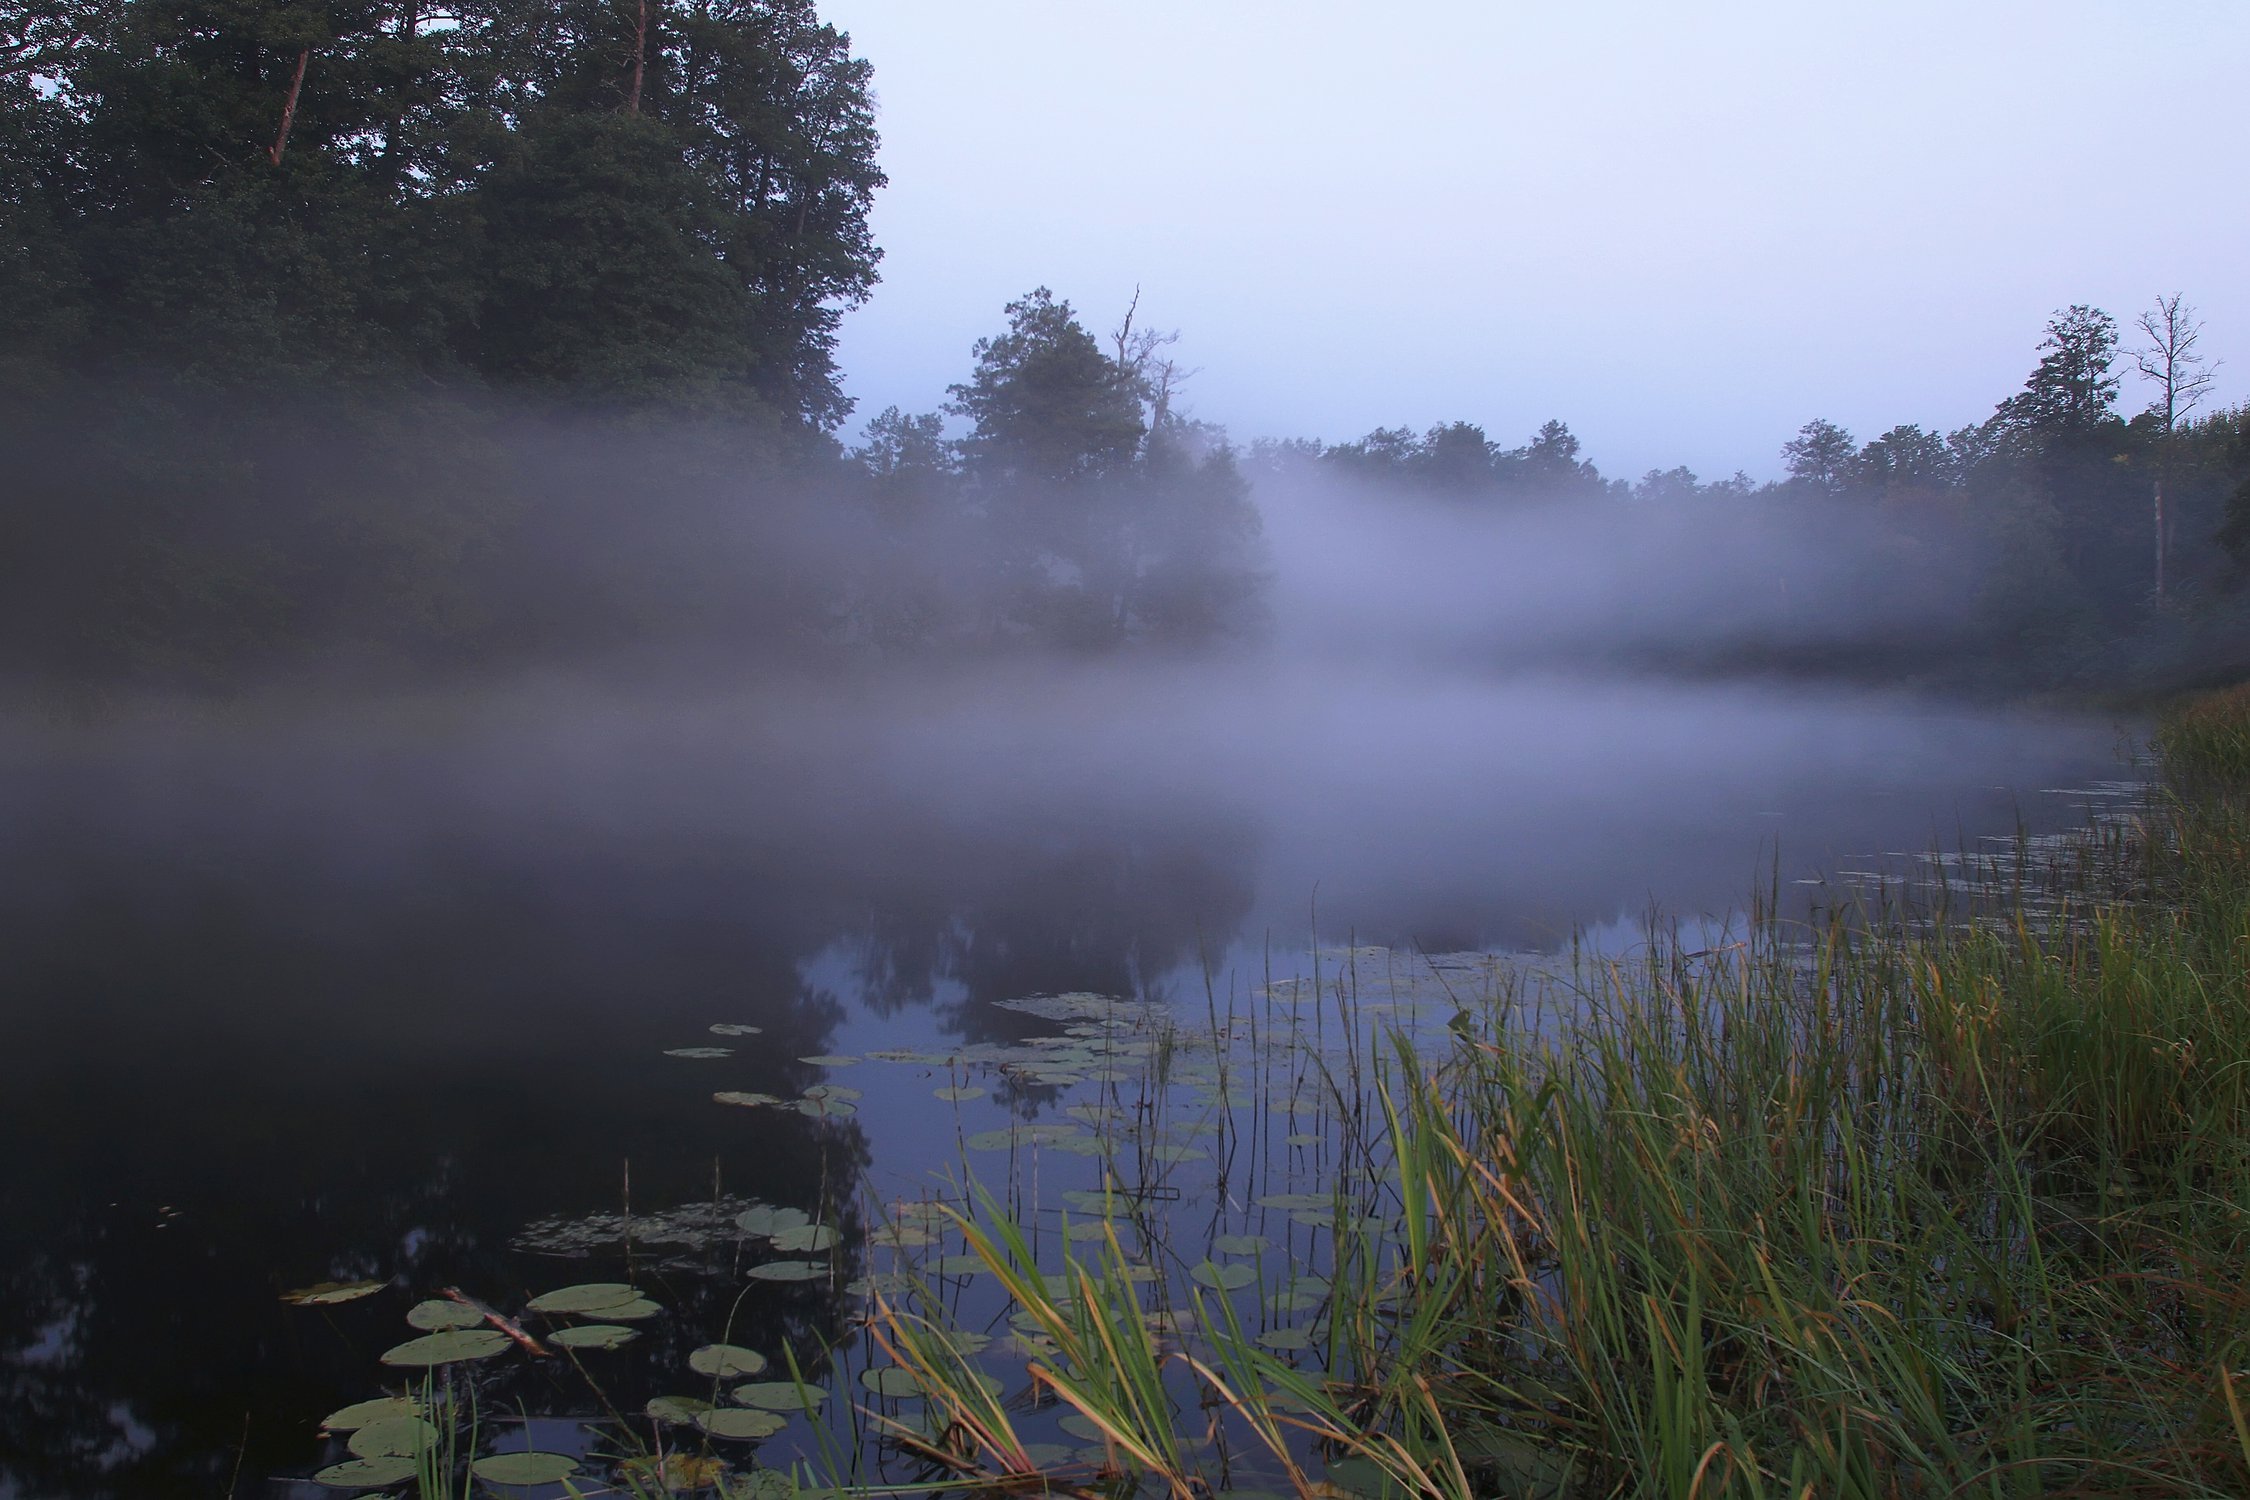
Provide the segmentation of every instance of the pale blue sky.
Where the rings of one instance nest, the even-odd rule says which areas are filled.
[[[2021,381],[2050,310],[2091,300],[2126,322],[2158,292],[2182,291],[2203,311],[2224,401],[2250,397],[2249,0],[1958,0],[1377,5],[1163,0],[822,0],[874,66],[890,184],[874,215],[885,280],[845,325],[841,354],[861,420],[888,404],[933,409],[1011,297],[1044,282],[1106,331],[1139,283],[1144,318],[1180,330],[1190,409],[1237,436],[1354,437],[1375,426],[1471,419],[1512,444],[1550,415],[1569,421],[1607,473],[1685,463],[1705,476],[1774,473],[1778,447],[1809,416],[1829,416],[1865,438],[1896,421],[1948,428],[1980,417]]]

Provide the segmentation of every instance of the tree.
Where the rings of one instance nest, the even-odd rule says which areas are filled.
[[[1006,306],[1008,331],[974,345],[975,367],[968,382],[951,385],[949,410],[973,423],[961,447],[970,472],[988,484],[1038,483],[1062,485],[1120,475],[1129,468],[1145,433],[1139,388],[1131,373],[1106,356],[1066,301],[1057,301],[1048,288],[1040,287]]]
[[[1850,478],[1857,453],[1856,442],[1848,431],[1825,419],[1815,418],[1800,428],[1797,436],[1784,445],[1782,452],[1787,470],[1792,480],[1821,494],[1830,496],[1840,493]]]
[[[1892,427],[1862,449],[1854,465],[1854,482],[1870,489],[1887,492],[1902,490],[1939,491],[1954,484],[1958,467],[1944,437],[1911,423]]]
[[[2000,414],[2007,425],[2037,434],[2083,434],[2112,419],[2121,381],[2113,372],[2119,337],[2114,319],[2098,308],[2076,303],[2052,315],[2038,349],[2045,352],[2020,393],[2002,404]]]
[[[2165,599],[2169,543],[2165,491],[2177,424],[2202,402],[2215,377],[2215,370],[2196,351],[2203,325],[2181,295],[2159,296],[2152,308],[2139,314],[2136,324],[2147,342],[2131,352],[2136,373],[2156,387],[2156,395],[2146,410],[2159,424],[2158,470],[2152,482],[2152,508],[2155,543],[2154,592],[2159,603]]]

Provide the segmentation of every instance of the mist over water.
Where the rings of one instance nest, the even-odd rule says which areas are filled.
[[[2112,724],[1799,680],[1661,674],[1647,661],[1822,618],[1842,641],[1932,617],[1944,590],[1769,601],[1759,578],[1800,569],[1791,532],[1740,516],[1646,530],[1538,511],[1493,519],[1278,483],[1262,494],[1274,578],[1265,636],[1227,652],[728,659],[714,648],[373,691],[297,681],[217,701],[111,699],[98,713],[12,720],[0,750],[0,1131],[23,1143],[0,1167],[0,1332],[17,1419],[0,1420],[0,1475],[37,1494],[108,1472],[215,1473],[232,1460],[245,1406],[262,1417],[247,1451],[266,1472],[303,1472],[320,1412],[368,1393],[365,1342],[310,1339],[274,1291],[332,1274],[508,1286],[553,1276],[508,1247],[527,1223],[614,1209],[622,1160],[644,1212],[710,1197],[714,1180],[768,1202],[808,1202],[841,1169],[897,1190],[926,1163],[927,1099],[877,1090],[862,1118],[784,1139],[708,1102],[715,1085],[797,1093],[819,1074],[798,1060],[838,1050],[1018,1039],[1041,1025],[992,1001],[1081,990],[1201,1005],[1301,969],[1316,940],[1426,951],[1556,949],[1584,930],[1612,942],[1648,909],[1724,919],[1773,881],[1792,904],[1834,894],[1797,883],[1849,864],[2082,817],[2062,788],[2119,772]],[[764,1028],[722,1064],[665,1057],[721,1021]],[[675,1287],[682,1329],[728,1315]],[[751,1341],[800,1336],[757,1322]]]

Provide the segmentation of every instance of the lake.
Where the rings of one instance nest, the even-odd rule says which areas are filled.
[[[591,1453],[580,1419],[684,1388],[688,1351],[719,1340],[798,1358],[846,1400],[870,1357],[849,1289],[919,1237],[880,1229],[884,1206],[930,1195],[965,1162],[988,1185],[1083,1186],[1096,1154],[1062,1149],[1109,1106],[1087,1102],[1128,1073],[1100,1050],[1147,1027],[1057,995],[1136,1001],[1226,1033],[1321,978],[1383,1001],[1321,1022],[1346,1027],[1479,980],[1478,957],[1626,946],[1647,911],[1722,925],[1762,893],[1793,913],[1852,898],[1854,872],[1907,872],[1920,854],[2082,824],[2130,775],[2112,722],[1790,686],[1396,671],[1356,665],[1113,667],[765,682],[687,692],[613,677],[377,702],[121,708],[99,726],[17,723],[0,738],[0,1497],[284,1490],[349,1455],[322,1415],[402,1385],[377,1356],[415,1334],[405,1310],[451,1286],[507,1310],[564,1283],[633,1280],[660,1304],[625,1347],[585,1354],[601,1395],[562,1360],[487,1375],[493,1442]],[[1165,1135],[1188,1197],[1251,1160],[1279,1186],[1302,1185],[1317,1128],[1197,1165],[1240,1121]],[[762,1206],[801,1210],[837,1231],[804,1281],[756,1278],[773,1239],[728,1227]],[[282,1301],[292,1288],[367,1280],[383,1290],[324,1308]],[[771,1464],[814,1449],[796,1421],[758,1451]],[[1187,1089],[1233,1109],[1224,1079],[1188,1070]]]

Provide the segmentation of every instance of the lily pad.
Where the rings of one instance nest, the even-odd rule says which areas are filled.
[[[605,1306],[597,1310],[594,1315],[605,1321],[620,1322],[639,1322],[656,1316],[664,1310],[661,1305],[645,1297],[637,1297],[631,1301]]]
[[[689,1059],[718,1059],[733,1056],[733,1049],[729,1048],[702,1045],[670,1049],[665,1049],[664,1055],[673,1057]]]
[[[417,1471],[416,1461],[411,1458],[391,1456],[357,1458],[323,1468],[311,1476],[314,1482],[327,1487],[361,1489],[382,1487],[413,1478]]]
[[[794,1107],[799,1113],[812,1118],[832,1118],[849,1116],[857,1113],[857,1105],[841,1098],[809,1096],[796,1101]]]
[[[370,1422],[353,1432],[346,1446],[354,1456],[363,1458],[396,1457],[412,1458],[435,1445],[438,1437],[437,1427],[417,1415]]]
[[[769,1361],[763,1353],[741,1346],[723,1343],[702,1346],[691,1353],[688,1360],[690,1369],[700,1375],[719,1379],[758,1375],[767,1368]]]
[[[1293,1351],[1310,1349],[1313,1339],[1308,1330],[1301,1327],[1286,1326],[1270,1329],[1258,1335],[1257,1342],[1266,1348],[1281,1351]]]
[[[736,1387],[731,1392],[732,1399],[744,1405],[777,1412],[809,1412],[818,1408],[828,1395],[825,1389],[812,1385],[801,1386],[789,1381],[750,1382]]]
[[[958,1254],[939,1257],[930,1263],[931,1272],[944,1276],[972,1276],[986,1273],[990,1269],[983,1257],[973,1254]]]
[[[825,1225],[809,1224],[779,1231],[771,1239],[775,1250],[796,1253],[814,1253],[826,1250],[836,1242],[836,1231]]]
[[[1238,1263],[1221,1263],[1206,1261],[1194,1267],[1190,1273],[1193,1280],[1208,1287],[1231,1291],[1251,1284],[1256,1278],[1256,1272],[1252,1267]]]
[[[638,1289],[626,1283],[584,1283],[564,1287],[537,1296],[528,1303],[529,1310],[537,1313],[570,1315],[599,1314],[608,1307],[629,1303],[641,1297]]]
[[[1057,1424],[1062,1431],[1088,1441],[1106,1443],[1108,1434],[1085,1413],[1073,1411],[1062,1416]]]
[[[637,1330],[612,1324],[598,1323],[566,1327],[549,1334],[549,1341],[560,1347],[575,1349],[611,1350],[635,1339],[640,1335]]]
[[[492,1329],[460,1329],[429,1334],[393,1347],[380,1356],[381,1363],[396,1367],[428,1367],[487,1358],[503,1352],[511,1343],[506,1335]]]
[[[1293,1213],[1327,1210],[1333,1206],[1334,1200],[1333,1195],[1312,1193],[1275,1193],[1261,1196],[1255,1200],[1259,1206]]]
[[[362,1280],[351,1282],[323,1282],[282,1293],[282,1300],[298,1306],[325,1306],[346,1303],[370,1296],[384,1289],[390,1283],[380,1280]]]
[[[491,1455],[477,1460],[470,1465],[472,1474],[486,1483],[509,1486],[530,1486],[556,1483],[579,1469],[578,1461],[569,1455],[542,1451],[521,1451]]]
[[[1214,1250],[1219,1253],[1233,1255],[1256,1255],[1272,1248],[1272,1241],[1263,1235],[1218,1235],[1212,1242]]]
[[[787,1424],[787,1419],[777,1412],[748,1408],[727,1408],[708,1410],[697,1417],[697,1426],[713,1437],[743,1440],[763,1439],[781,1431]]]
[[[728,1090],[715,1092],[712,1096],[714,1102],[725,1105],[744,1107],[780,1106],[784,1101],[777,1096],[761,1092]]]
[[[802,1057],[798,1060],[805,1064],[818,1067],[830,1068],[858,1065],[862,1060],[859,1056],[822,1054]]]
[[[375,1423],[414,1417],[419,1413],[418,1403],[408,1397],[383,1397],[355,1403],[331,1413],[322,1422],[323,1431],[330,1433],[349,1432]]]
[[[825,1276],[829,1268],[823,1263],[800,1260],[781,1260],[763,1264],[750,1269],[744,1274],[753,1279],[781,1282],[809,1281]]]
[[[951,1102],[961,1102],[985,1097],[989,1091],[981,1086],[954,1086],[933,1090],[933,1096],[940,1100]]]
[[[802,1227],[812,1222],[809,1215],[798,1209],[759,1205],[736,1215],[735,1223],[744,1234],[759,1238],[770,1237],[785,1230]]]
[[[688,1396],[660,1396],[650,1400],[645,1407],[647,1415],[660,1422],[679,1424],[692,1424],[703,1413],[714,1408],[710,1401]]]
[[[763,1028],[753,1025],[738,1023],[715,1023],[708,1028],[713,1035],[736,1037],[762,1034]]]
[[[893,1365],[867,1369],[862,1372],[860,1378],[863,1386],[876,1394],[899,1399],[915,1398],[921,1394],[920,1387],[910,1372],[903,1367]]]
[[[409,1309],[405,1317],[410,1326],[427,1332],[480,1326],[484,1321],[482,1313],[473,1307],[446,1299],[428,1299]]]

